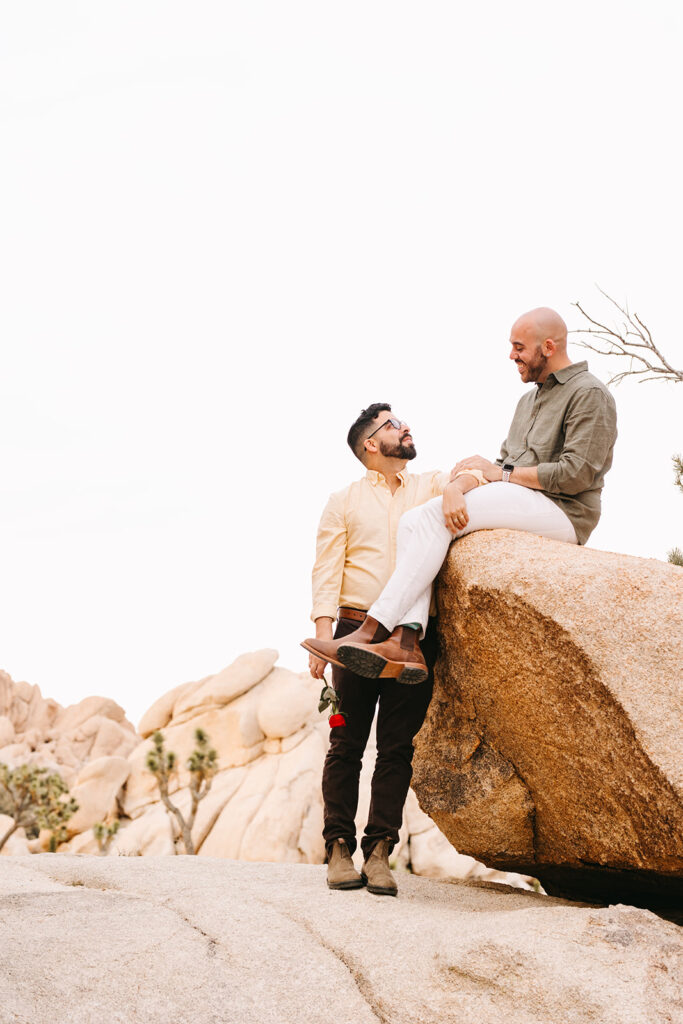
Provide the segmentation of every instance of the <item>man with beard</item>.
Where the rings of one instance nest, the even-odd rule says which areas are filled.
[[[420,650],[417,631],[411,631],[411,641],[420,653],[420,664],[426,666],[422,683],[407,688],[393,679],[367,680],[335,663],[333,670],[333,683],[347,724],[332,729],[323,773],[324,835],[328,861],[327,885],[334,889],[354,889],[366,883],[370,892],[395,896],[397,889],[387,858],[398,838],[403,808],[412,775],[413,738],[422,724],[432,693],[431,667],[435,656],[434,632],[425,619],[424,656]],[[416,475],[406,472],[406,464],[417,456],[409,426],[393,415],[390,404],[376,403],[363,410],[348,432],[348,445],[367,470],[364,477],[331,496],[323,512],[318,531],[316,560],[313,571],[313,618],[316,626],[316,643],[333,642],[333,620],[337,618],[336,641],[357,628],[393,571],[398,523],[403,513],[442,494],[449,482],[447,473],[430,472]],[[356,846],[355,820],[362,758],[377,707],[377,757],[371,785],[371,804],[362,844],[364,859],[362,878],[355,869],[351,858]],[[310,674],[321,680],[327,660],[317,657],[308,643]]]
[[[428,668],[412,635],[417,622],[418,635],[425,629],[433,582],[453,540],[479,529],[510,528],[572,543],[584,544],[599,520],[601,490],[611,463],[616,434],[616,411],[613,398],[603,384],[588,372],[586,361],[572,364],[567,354],[567,328],[561,317],[549,308],[538,308],[518,318],[511,331],[509,358],[515,362],[522,382],[534,382],[536,387],[521,398],[496,463],[477,455],[458,461],[451,474],[451,481],[445,493],[403,516],[397,540],[397,567],[381,595],[370,607],[361,628],[338,641],[309,641],[308,650],[367,678],[396,678],[405,684],[428,678]]]

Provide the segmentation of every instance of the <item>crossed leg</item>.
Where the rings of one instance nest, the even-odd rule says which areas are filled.
[[[420,623],[423,635],[427,624],[433,581],[438,573],[454,538],[445,525],[441,496],[405,513],[401,518],[397,538],[397,562],[395,570],[379,597],[367,613],[391,632],[399,625],[406,623]],[[467,526],[456,534],[456,539],[478,530],[504,528],[529,532],[549,538],[575,544],[577,540],[571,521],[559,507],[540,491],[510,483],[496,482],[471,490],[465,496],[469,518]]]

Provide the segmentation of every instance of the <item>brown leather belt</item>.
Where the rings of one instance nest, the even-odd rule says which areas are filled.
[[[346,619],[360,622],[364,621],[367,615],[367,612],[356,609],[344,607],[340,607],[338,610],[338,619]]]

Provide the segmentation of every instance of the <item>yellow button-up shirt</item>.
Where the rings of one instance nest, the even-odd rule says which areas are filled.
[[[313,604],[311,618],[328,617],[335,618],[339,606],[367,610],[379,595],[395,568],[397,529],[401,515],[408,510],[442,494],[449,480],[449,474],[436,471],[413,475],[404,471],[398,474],[400,483],[393,496],[383,475],[370,469],[364,477],[342,490],[331,495],[321,517],[317,537],[316,559],[312,574]]]

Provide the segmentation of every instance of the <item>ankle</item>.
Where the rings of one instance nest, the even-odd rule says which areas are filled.
[[[401,631],[400,640],[400,647],[405,650],[412,650],[419,644],[419,631],[409,624],[404,624],[399,627]]]
[[[386,628],[381,622],[368,615],[366,620],[368,631],[373,631],[370,643],[379,643],[385,641],[391,635],[391,631]]]

